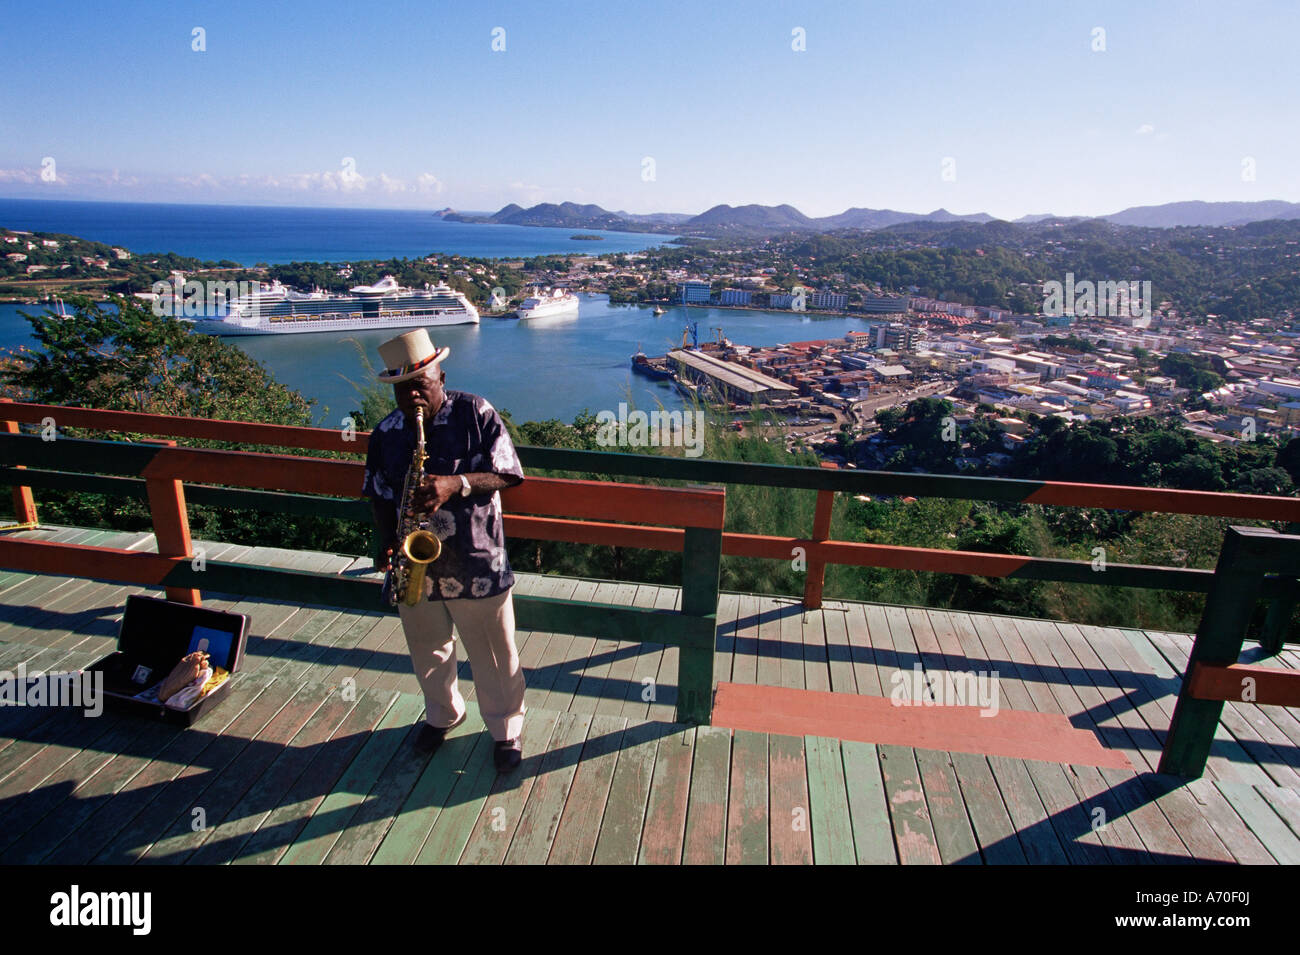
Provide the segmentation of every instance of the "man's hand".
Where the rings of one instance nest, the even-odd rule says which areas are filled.
[[[375,571],[387,572],[391,564],[392,558],[396,550],[396,543],[385,548],[375,563]]]
[[[442,475],[434,476],[426,475],[417,489],[413,492],[413,505],[419,515],[430,514],[461,493],[462,486],[460,477],[456,475]]]

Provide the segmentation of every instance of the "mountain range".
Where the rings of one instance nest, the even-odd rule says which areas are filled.
[[[670,213],[640,214],[606,210],[596,204],[544,203],[525,208],[513,203],[488,216],[466,215],[447,208],[435,214],[450,221],[638,232],[659,232],[710,237],[776,234],[794,231],[821,232],[843,229],[874,230],[911,222],[951,223],[956,222],[986,223],[997,220],[989,214],[956,215],[941,208],[924,215],[885,209],[851,208],[836,215],[812,219],[790,205],[717,205],[697,215]],[[1116,225],[1165,228],[1184,226],[1234,226],[1262,220],[1300,218],[1300,203],[1269,200],[1252,202],[1213,202],[1191,201],[1129,208],[1096,218]],[[1058,217],[1051,214],[1025,215],[1014,222],[1024,224],[1053,220],[1082,221],[1090,217]]]

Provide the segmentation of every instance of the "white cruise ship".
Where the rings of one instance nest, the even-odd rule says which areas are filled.
[[[579,309],[579,300],[577,296],[563,289],[556,289],[547,291],[538,291],[523,301],[516,313],[519,319],[532,319],[568,315],[577,316]]]
[[[463,294],[442,283],[419,290],[401,288],[392,276],[386,276],[374,285],[353,287],[347,295],[322,292],[302,293],[287,288],[276,282],[231,303],[226,316],[193,319],[196,331],[221,336],[302,333],[437,326],[480,322],[479,313]]]

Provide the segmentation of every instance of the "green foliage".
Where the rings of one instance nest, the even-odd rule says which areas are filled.
[[[310,427],[312,402],[275,381],[263,366],[232,345],[195,331],[183,321],[157,316],[131,299],[117,298],[107,308],[80,297],[70,301],[75,316],[61,319],[51,313],[26,315],[42,350],[23,351],[2,372],[13,397],[40,403]],[[208,508],[191,504],[188,511],[193,537],[225,542],[361,554],[369,551],[369,533],[354,524],[333,519]],[[153,526],[144,501],[46,489],[38,499],[41,520],[50,523],[141,531]],[[64,436],[132,441],[141,437],[60,427]],[[259,450],[259,446],[185,439],[186,446]],[[300,455],[344,457],[341,453],[294,451]]]

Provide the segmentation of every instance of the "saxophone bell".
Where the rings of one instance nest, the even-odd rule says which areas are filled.
[[[441,541],[432,533],[426,530],[417,530],[408,534],[401,546],[402,553],[407,561],[407,570],[404,585],[403,603],[408,606],[416,606],[424,596],[424,583],[428,564],[437,559],[441,552]]]

